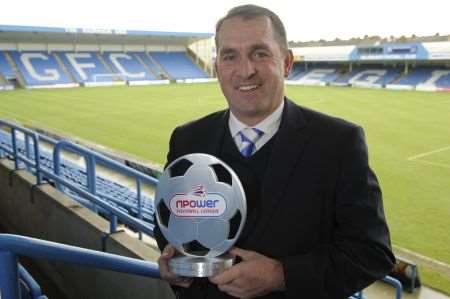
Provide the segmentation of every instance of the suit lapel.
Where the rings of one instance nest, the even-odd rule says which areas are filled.
[[[223,138],[225,132],[224,130],[228,129],[229,110],[226,110],[218,115],[218,121],[213,122],[213,123],[204,133],[204,144],[198,146],[197,152],[200,152],[212,155],[217,157],[221,151],[221,147]]]
[[[286,98],[283,117],[277,134],[262,186],[261,199],[261,211],[260,218],[257,223],[258,228],[255,232],[249,239],[253,242],[259,240],[265,232],[267,226],[270,222],[276,209],[276,206],[281,203],[287,185],[298,160],[303,152],[303,148],[309,138],[308,130],[301,130],[306,126],[306,122],[300,108]]]

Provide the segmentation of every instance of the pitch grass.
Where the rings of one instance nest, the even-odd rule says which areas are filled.
[[[384,196],[385,209],[391,230],[393,243],[450,265],[450,93],[433,93],[324,87],[309,87],[289,86],[286,91],[288,95],[302,105],[358,123],[365,129],[370,155],[370,161],[380,180]],[[164,164],[170,132],[178,125],[227,106],[217,84],[178,85],[174,84],[167,86],[91,88],[55,90],[23,90],[0,93],[0,118],[12,119],[25,124],[50,128],[54,131],[72,135],[150,160]],[[437,280],[431,271],[425,271],[428,284],[450,293],[450,279],[440,276]]]

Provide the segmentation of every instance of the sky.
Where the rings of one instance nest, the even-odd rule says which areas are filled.
[[[117,1],[94,0],[59,1],[41,0],[11,0],[2,2],[0,12],[0,25],[22,25],[79,28],[190,32],[213,32],[216,21],[234,6],[251,3],[267,7],[279,15],[285,24],[289,41],[333,40],[337,37],[343,39],[368,35],[390,36],[433,35],[437,33],[444,35],[450,34],[450,0],[297,0],[293,1],[283,0],[256,0],[250,1],[228,0],[215,1],[175,0],[142,1],[134,0]]]

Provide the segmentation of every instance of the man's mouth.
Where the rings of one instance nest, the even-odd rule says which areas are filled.
[[[246,85],[238,86],[238,90],[241,91],[242,91],[246,92],[255,90],[260,86],[257,84],[254,84],[250,85]]]

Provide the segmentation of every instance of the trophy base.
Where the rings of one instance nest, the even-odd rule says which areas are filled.
[[[208,258],[202,257],[180,256],[174,257],[169,261],[169,265],[170,271],[180,276],[189,277],[208,277],[216,275],[222,272],[226,269],[231,267],[234,263],[235,259],[232,255],[225,254],[215,257]]]

